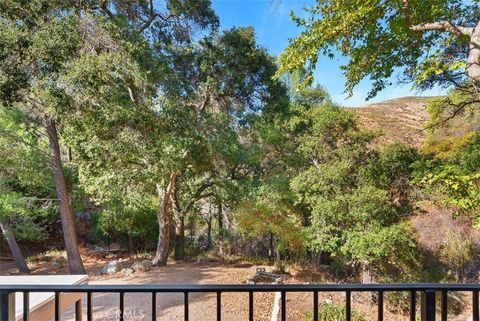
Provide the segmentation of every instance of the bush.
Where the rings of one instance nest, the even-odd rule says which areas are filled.
[[[455,273],[455,281],[459,282],[468,266],[474,264],[475,254],[473,241],[458,231],[453,231],[448,234],[446,239],[439,251],[439,261]]]
[[[340,307],[334,304],[324,303],[319,304],[319,321],[341,321],[345,320],[346,311],[346,307]],[[363,317],[356,311],[353,308],[351,311],[351,321],[367,321],[369,320]],[[304,321],[309,321],[313,320],[313,316],[311,312],[305,313]]]

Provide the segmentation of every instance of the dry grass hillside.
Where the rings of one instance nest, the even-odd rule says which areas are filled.
[[[372,104],[363,107],[354,108],[359,118],[360,125],[365,128],[371,130],[379,130],[384,134],[378,138],[378,143],[383,144],[399,142],[412,146],[419,147],[422,143],[424,138],[423,125],[427,119],[426,104],[431,97],[405,97]]]

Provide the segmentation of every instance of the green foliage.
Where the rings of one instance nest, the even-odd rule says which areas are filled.
[[[96,213],[91,218],[92,230],[90,236],[94,241],[101,241],[110,238],[119,241],[127,242],[127,236],[138,239],[154,240],[158,234],[158,229],[155,223],[156,219],[155,198],[145,199],[140,194],[132,193],[125,196],[126,200],[104,203],[104,208]]]
[[[423,169],[419,170],[417,182],[431,193],[438,192],[442,193],[440,201],[446,204],[451,205],[457,210],[457,214],[465,214],[470,217],[472,214],[478,225],[478,216],[476,212],[480,205],[480,171],[479,173],[480,157],[478,151],[480,147],[480,134],[476,132],[460,138],[451,138],[454,143],[454,147],[450,147],[447,151],[435,152],[428,148],[432,145],[427,145],[425,152],[431,151],[430,159],[423,160]]]
[[[469,175],[464,175],[458,174],[457,168],[452,166],[445,166],[435,174],[429,173],[420,181],[427,186],[435,188],[441,192],[445,193],[447,196],[444,200],[445,203],[455,206],[461,211],[467,212],[472,211],[478,208],[480,204],[480,193],[479,189],[480,177],[480,173],[477,173]]]
[[[433,200],[450,206],[454,210],[456,215],[463,215],[473,220],[475,227],[479,226],[478,210],[480,206],[480,134],[477,129],[480,114],[477,109],[478,103],[470,104],[472,98],[462,90],[452,90],[447,97],[432,100],[427,107],[430,117],[429,124],[430,128],[424,145],[421,150],[424,155],[423,159],[418,161],[417,165],[415,182],[429,194]]]
[[[373,83],[369,97],[375,96],[378,92],[391,84],[390,77],[400,70],[404,70],[404,77],[419,86],[429,87],[436,83],[447,83],[446,79],[455,79],[458,83],[467,78],[464,72],[457,72],[465,69],[465,52],[468,52],[468,36],[461,36],[441,30],[422,32],[412,30],[412,26],[439,21],[450,21],[453,25],[474,26],[478,23],[479,4],[459,0],[421,1],[366,1],[317,0],[315,4],[305,9],[307,18],[302,18],[292,13],[292,20],[303,29],[299,36],[291,40],[282,60],[282,66],[278,74],[288,71],[293,71],[305,66],[307,72],[303,84],[311,84],[319,54],[333,58],[337,51],[350,59],[342,67],[346,80],[346,91],[351,94],[354,87],[364,78],[370,78]]]
[[[389,196],[389,190],[396,188],[397,177],[394,171],[403,176],[402,185],[408,185],[411,163],[415,156],[414,152],[399,146],[390,147],[379,154],[369,147],[373,134],[362,131],[358,128],[353,114],[334,106],[327,102],[303,112],[304,122],[309,124],[298,137],[298,151],[305,159],[304,165],[292,180],[291,185],[298,201],[311,210],[310,224],[307,228],[307,246],[314,251],[328,253],[332,258],[352,263],[366,262],[380,269],[392,268],[399,273],[405,273],[417,265],[418,259],[412,230],[406,224],[401,222],[400,210]]]
[[[404,192],[408,190],[414,169],[413,164],[419,160],[420,156],[418,152],[415,148],[406,146],[401,144],[395,143],[381,148],[377,151],[377,155],[375,155],[366,168],[364,173],[367,184],[372,184],[380,188],[391,191]]]
[[[345,320],[346,316],[346,307],[340,307],[334,304],[328,303],[321,303],[318,308],[318,321],[336,321]],[[364,318],[359,312],[352,308],[351,313],[351,321],[368,321],[368,319]],[[308,321],[313,320],[313,316],[311,312],[307,312],[304,317],[304,321]]]
[[[0,221],[10,229],[19,240],[38,240],[45,237],[45,227],[55,219],[56,207],[53,185],[50,175],[45,147],[45,143],[30,133],[29,129],[22,124],[23,115],[14,109],[2,108],[0,112],[0,159]]]
[[[8,192],[4,190],[0,190],[0,217],[1,223],[9,227],[10,230],[18,240],[25,240],[38,241],[45,237],[45,232],[43,226],[47,221],[48,215],[47,209],[42,208],[39,206],[33,206],[29,200],[14,192]]]
[[[267,241],[283,260],[316,255],[345,270],[367,264],[385,281],[412,280],[421,259],[412,229],[405,218],[413,212],[412,178],[428,193],[480,222],[477,214],[480,202],[480,135],[476,129],[479,117],[471,106],[461,115],[469,127],[464,131],[445,125],[439,130],[430,130],[423,156],[412,148],[397,144],[381,147],[374,146],[375,133],[359,129],[356,114],[335,105],[324,88],[308,86],[319,53],[330,55],[336,50],[351,58],[344,67],[349,93],[365,76],[374,80],[370,97],[386,86],[391,75],[404,67],[408,79],[425,88],[447,76],[465,83],[462,69],[467,37],[455,37],[439,32],[416,33],[409,26],[439,19],[470,25],[476,20],[477,4],[458,1],[319,1],[309,10],[313,19],[293,19],[305,29],[281,57],[284,66],[277,72],[276,60],[256,43],[253,28],[236,28],[217,32],[218,20],[207,1],[165,1],[156,7],[158,20],[149,25],[150,1],[100,1],[66,2],[33,0],[0,2],[0,146],[0,219],[10,224],[19,239],[38,239],[44,235],[44,227],[56,218],[54,188],[42,126],[46,116],[57,121],[62,146],[68,145],[72,158],[63,167],[75,209],[83,212],[85,203],[94,206],[91,235],[93,241],[126,241],[127,237],[152,243],[157,239],[159,203],[165,201],[178,242],[181,227],[192,230],[187,252],[197,255],[206,241],[206,224],[224,252],[240,248],[241,244]],[[472,258],[471,244],[464,244],[456,236],[444,245],[440,254],[444,263],[454,260],[458,271]],[[450,95],[448,108],[441,109],[445,100],[430,103],[431,125],[445,119],[468,97],[457,90]],[[321,305],[322,320],[335,320],[344,315],[344,310],[333,305]],[[161,194],[171,182],[173,186],[171,195]],[[217,215],[229,223],[217,228]],[[273,76],[293,69],[279,80]]]
[[[277,177],[274,182],[269,182],[261,186],[257,191],[246,197],[246,200],[238,206],[236,213],[236,218],[241,228],[247,235],[255,237],[273,235],[276,241],[276,248],[282,252],[289,250],[299,254],[303,248],[303,233],[299,215],[293,207],[291,201],[292,197],[289,193],[288,188],[288,181],[281,182],[282,178]]]

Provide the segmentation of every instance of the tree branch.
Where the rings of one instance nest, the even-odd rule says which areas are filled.
[[[422,131],[435,128],[446,123],[457,116],[468,106],[472,104],[479,103],[480,103],[480,100],[475,100],[473,99],[469,101],[465,101],[458,104],[452,104],[451,101],[448,104],[456,107],[451,114],[444,118],[436,122],[435,123],[425,127],[420,131]]]
[[[214,184],[210,179],[208,179],[202,183],[195,192],[193,196],[190,199],[186,207],[182,210],[181,207],[180,202],[178,198],[177,191],[176,187],[173,192],[172,195],[172,200],[175,206],[175,209],[179,216],[182,217],[186,215],[192,208],[195,203],[199,200],[213,195],[213,193],[207,193],[203,194],[203,192]]]
[[[138,98],[137,89],[132,79],[131,78],[127,78],[126,81],[127,86],[130,98],[133,103],[138,103]]]
[[[161,20],[166,21],[170,20],[175,15],[169,15],[165,17],[160,14],[155,12],[154,7],[153,0],[150,0],[150,11],[149,18],[142,24],[138,30],[140,33],[149,28],[156,18],[160,18]]]
[[[469,36],[473,33],[473,28],[460,26],[457,26],[452,23],[448,21],[437,21],[439,22],[428,23],[424,23],[416,25],[411,26],[409,30],[416,31],[445,31],[449,32],[458,36],[463,35]]]

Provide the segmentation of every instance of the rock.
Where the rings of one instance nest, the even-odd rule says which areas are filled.
[[[149,270],[152,268],[152,262],[148,260],[145,260],[141,262],[136,262],[132,265],[131,269],[132,268],[134,272],[139,272],[139,273],[148,271]]]
[[[109,250],[112,251],[120,251],[121,248],[119,244],[117,243],[112,243],[111,245],[110,243]]]
[[[105,258],[110,259],[116,258],[117,256],[117,255],[110,253],[111,254],[107,254],[105,257]]]
[[[115,260],[108,263],[103,267],[100,273],[100,274],[107,275],[112,275],[116,273],[121,269],[121,265],[120,262]]]
[[[108,250],[100,246],[95,245],[94,248],[95,251],[100,252],[105,252]]]
[[[132,266],[131,268],[133,271],[138,273],[145,272],[145,268],[141,262],[135,262]]]
[[[60,269],[64,267],[66,263],[66,260],[62,257],[58,258],[56,258],[52,260],[52,264],[54,269]]]
[[[153,265],[152,261],[148,260],[144,260],[143,262],[142,260],[142,263],[144,266],[147,272],[149,270],[153,267]]]
[[[130,268],[124,268],[119,272],[125,276],[129,276],[133,274],[134,272],[135,271]]]

